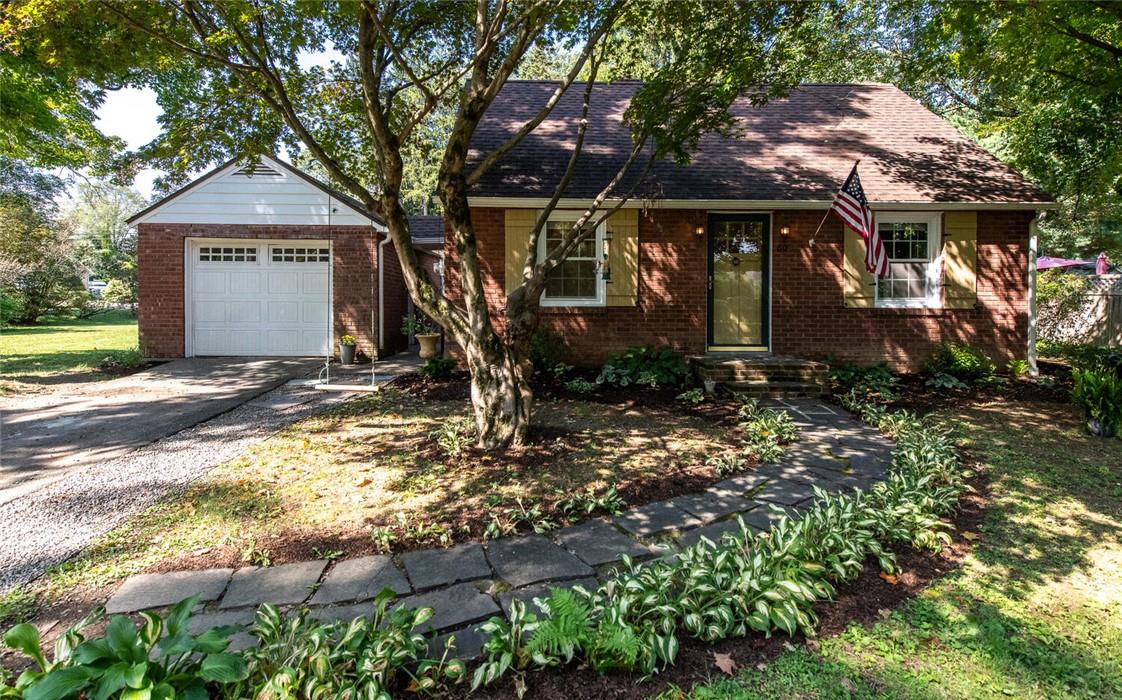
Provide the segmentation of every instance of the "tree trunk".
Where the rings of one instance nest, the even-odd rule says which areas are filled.
[[[529,360],[515,345],[497,339],[490,348],[483,347],[481,343],[469,341],[463,347],[471,377],[471,398],[477,430],[479,447],[488,450],[500,450],[525,444],[530,422],[533,396],[530,381],[532,366]]]

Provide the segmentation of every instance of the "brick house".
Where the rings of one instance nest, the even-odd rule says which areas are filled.
[[[553,273],[542,300],[542,325],[561,336],[570,362],[591,366],[632,345],[668,346],[690,355],[757,352],[819,359],[829,356],[868,363],[886,361],[898,369],[918,369],[937,343],[950,340],[981,346],[998,362],[1029,355],[1031,244],[1036,213],[1054,206],[1051,198],[894,86],[881,84],[805,85],[787,97],[758,108],[741,99],[731,109],[738,122],[734,136],[706,136],[689,165],[657,161],[641,181],[622,183],[635,194]],[[546,120],[483,176],[469,199],[489,304],[498,312],[518,280],[537,213],[550,200],[570,158],[584,87],[573,87]],[[540,256],[613,176],[631,148],[631,137],[622,117],[639,83],[623,81],[593,87],[588,131],[575,174],[537,243]],[[548,81],[516,81],[506,84],[474,136],[471,158],[490,152],[536,114],[556,87]],[[862,182],[890,258],[889,276],[878,280],[864,269],[864,241],[828,208],[837,190],[857,159]],[[457,295],[455,249],[446,242],[447,294]]]
[[[164,358],[207,355],[280,356],[320,356],[334,353],[339,336],[353,334],[360,351],[375,358],[404,349],[408,340],[400,332],[402,320],[410,308],[397,253],[381,221],[367,213],[359,202],[330,188],[280,159],[262,157],[253,164],[229,161],[130,218],[138,230],[138,316],[141,352],[147,357]],[[439,276],[442,236],[432,234],[432,226],[422,221],[414,244],[430,274]]]

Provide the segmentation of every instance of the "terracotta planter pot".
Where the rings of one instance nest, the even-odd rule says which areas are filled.
[[[421,359],[427,360],[436,357],[438,353],[437,348],[437,344],[440,337],[440,334],[418,334],[414,335],[420,346],[419,355]]]
[[[340,362],[341,364],[346,365],[354,364],[356,351],[356,345],[346,345],[340,344],[339,348]]]

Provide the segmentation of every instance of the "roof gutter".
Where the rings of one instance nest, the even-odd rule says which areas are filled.
[[[635,209],[682,209],[716,211],[829,210],[833,200],[726,200],[704,199],[649,199],[633,198],[623,203],[622,208]],[[966,210],[1030,210],[1043,211],[1056,209],[1059,205],[1055,202],[969,202],[961,201],[945,202],[895,200],[891,201],[870,201],[870,208],[877,211],[943,211]],[[476,197],[468,197],[469,207],[521,208],[542,208],[548,206],[550,198],[528,197]],[[593,199],[561,198],[557,204],[557,209],[582,209],[592,205]],[[608,200],[602,204],[602,208],[609,208],[620,200]]]

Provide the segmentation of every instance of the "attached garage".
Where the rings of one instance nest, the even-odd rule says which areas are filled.
[[[260,356],[321,356],[329,353],[333,332],[330,310],[329,286],[331,250],[329,241],[260,240],[251,242],[235,239],[190,238],[188,242],[187,263],[191,271],[187,279],[187,355]]]
[[[374,358],[404,350],[406,339],[398,332],[408,305],[397,254],[383,224],[354,199],[334,190],[279,159],[263,157],[253,162],[230,161],[139,213],[129,221],[138,227],[138,316],[142,354],[148,357],[217,356],[322,356],[335,353],[341,335],[354,335],[360,352]]]

